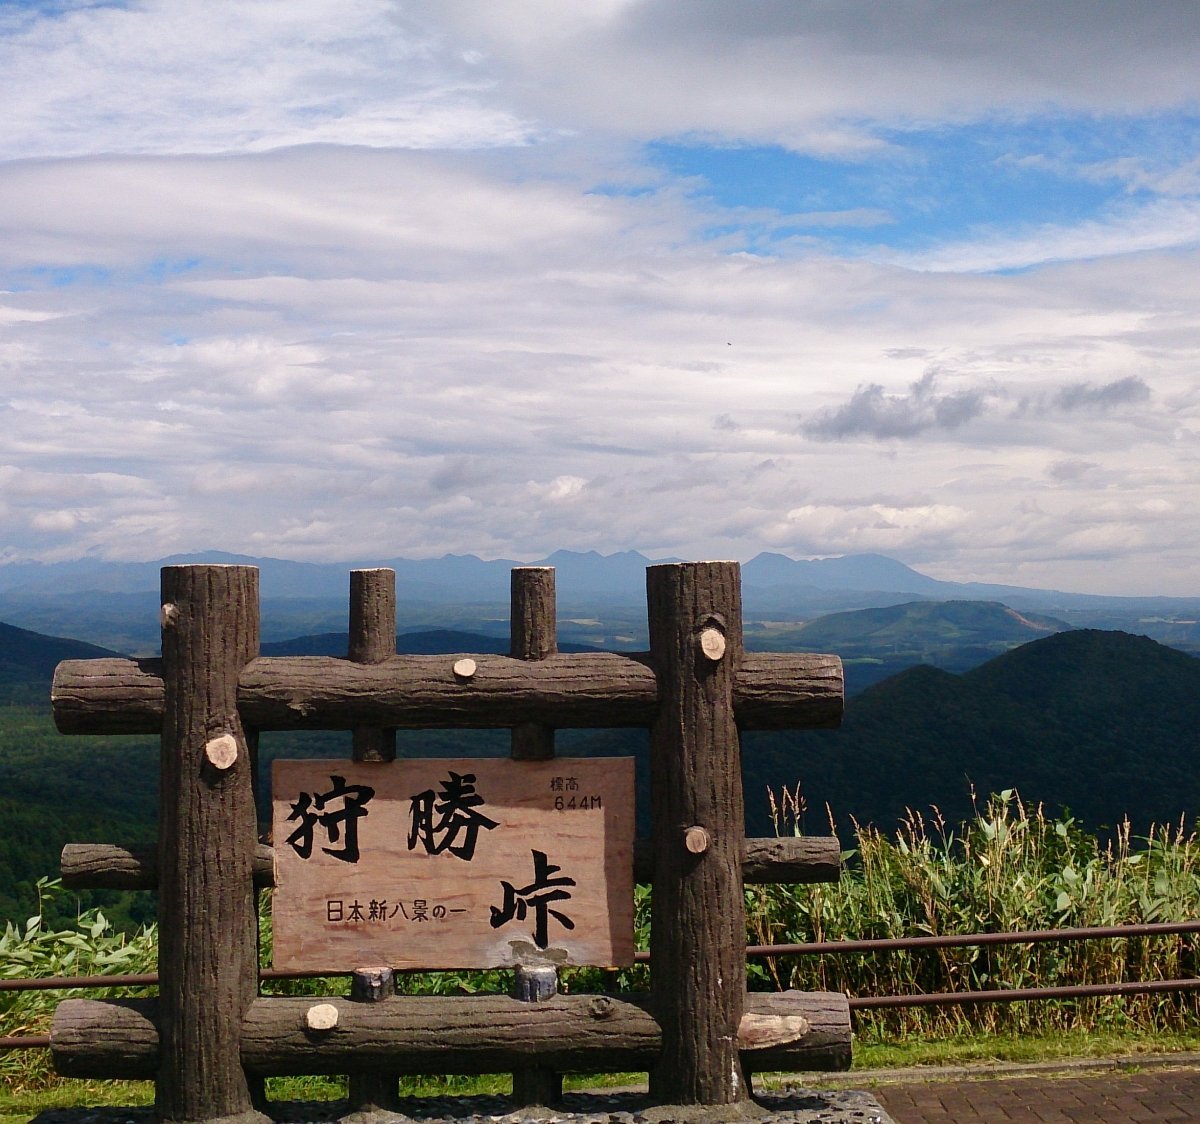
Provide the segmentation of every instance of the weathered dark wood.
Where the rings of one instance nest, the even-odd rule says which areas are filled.
[[[363,1073],[382,1070],[407,1074],[505,1072],[531,1060],[564,1072],[641,1071],[651,1067],[661,1047],[661,1031],[647,997],[560,995],[541,1003],[523,1003],[505,996],[395,996],[377,1004],[309,997],[271,997],[254,1000],[243,1024],[240,1058],[249,1071],[262,1076],[316,1073]],[[146,1078],[156,1071],[157,1036],[152,1000],[76,1000],[60,1002],[51,1029],[52,1054],[59,1072],[82,1077]],[[809,1028],[800,1038],[784,1024],[784,1033],[765,1035],[762,1025],[739,1030],[742,1057],[754,1070],[845,1070],[850,1065],[851,1035],[847,997],[838,993],[781,993],[751,993],[744,997],[746,1014],[783,1020],[804,1019]],[[308,1030],[305,1015],[316,1003],[332,1003],[338,1014],[337,1026],[327,1031]]]
[[[841,872],[841,852],[839,840],[834,836],[747,838],[742,841],[741,880],[747,884],[793,884],[838,882]],[[634,859],[635,881],[646,884],[654,882],[654,861],[653,842],[651,838],[640,838],[635,842]]]
[[[165,691],[161,659],[113,658],[62,661],[56,668],[51,690],[51,703],[56,726],[62,734],[135,733],[157,734],[161,732]]]
[[[526,660],[541,660],[558,653],[556,622],[556,594],[555,571],[553,567],[516,567],[511,570],[510,585],[510,636],[511,654],[514,658]]]
[[[391,1071],[377,1071],[349,1073],[348,1098],[351,1112],[398,1111],[399,1105],[397,1074]],[[356,970],[352,975],[350,999],[357,1003],[381,1003],[395,994],[395,975],[389,967]]]
[[[396,640],[395,570],[380,568],[365,570],[352,570],[350,574],[350,608],[348,658],[353,662],[370,664],[382,662],[395,654]],[[356,762],[386,762],[396,759],[396,730],[372,725],[355,725],[352,734],[352,755]]]
[[[158,858],[156,845],[87,844],[65,844],[60,859],[60,871],[64,886],[73,889],[104,889],[153,890],[158,886]],[[268,888],[274,885],[273,849],[269,845],[255,844],[252,861],[253,884],[258,888]]]
[[[539,662],[476,654],[477,671],[467,683],[454,676],[451,667],[460,656],[394,656],[377,665],[361,665],[329,657],[270,657],[254,660],[242,674],[238,701],[244,721],[258,730],[314,728],[346,729],[362,723],[409,728],[494,728],[535,721],[558,727],[649,726],[658,708],[658,685],[646,653],[559,653]],[[52,694],[56,724],[62,733],[158,733],[161,726],[163,685],[154,660],[64,660],[56,669]],[[827,655],[746,653],[738,670],[734,690],[735,713],[741,729],[826,727],[838,724],[842,708],[840,661]]]
[[[734,712],[734,682],[743,656],[739,565],[733,561],[651,566],[646,572],[651,652],[659,679],[660,707],[651,729],[651,777],[654,869],[651,930],[651,986],[662,1035],[662,1050],[650,1072],[650,1093],[659,1103],[721,1105],[745,1100],[750,1092],[736,1044],[745,995],[745,923],[741,865],[744,818],[738,735]],[[701,855],[685,848],[685,832],[695,826],[705,829],[711,842]]]
[[[840,877],[840,843],[836,836],[750,838],[743,840],[742,877],[746,884],[791,884],[836,882]],[[157,855],[153,846],[129,846],[110,844],[67,844],[62,851],[60,869],[64,886],[74,889],[154,889],[157,884]],[[254,884],[260,888],[272,887],[274,876],[272,847],[260,844],[255,847],[253,862]],[[649,837],[636,840],[634,855],[635,880],[644,883],[653,882],[653,847]]]
[[[64,999],[56,1005],[51,1024],[51,1056],[56,1072],[65,1077],[123,1077],[149,1079],[156,1075],[160,1062],[158,1001],[154,999],[114,999],[106,1000]]]
[[[555,570],[551,567],[518,567],[511,570],[510,627],[510,654],[513,658],[528,661],[545,659],[557,653]],[[511,756],[518,760],[541,760],[554,757],[554,736],[552,727],[542,722],[528,722],[515,725],[511,733]]]
[[[739,728],[751,730],[836,728],[840,726],[844,705],[844,683],[842,660],[834,655],[799,653],[760,653],[745,653],[737,673],[734,691],[734,704]]]
[[[243,666],[258,654],[258,570],[249,566],[168,566],[162,570],[164,707],[161,754],[158,871],[160,1059],[156,1079],[156,1111],[161,1120],[187,1122],[230,1118],[267,1120],[253,1110],[250,1088],[238,1057],[242,1015],[257,992],[257,922],[251,873],[256,827],[251,781],[252,759],[237,705],[237,682]]]
[[[557,654],[557,634],[555,572],[552,567],[518,567],[512,569],[510,579],[510,656],[527,661],[542,660]],[[549,1067],[536,1065],[515,1068],[512,1075],[512,1095],[515,1106],[558,1105],[562,1099],[562,1076]],[[511,733],[511,757],[516,760],[548,760],[556,754],[554,728],[543,722],[525,722],[513,726]],[[557,972],[551,967],[518,967],[514,970],[513,997],[524,1002],[543,1002],[557,994]]]
[[[525,1065],[512,1069],[512,1094],[514,1106],[521,1107],[536,1105],[552,1106],[562,1104],[563,1080],[560,1073],[547,1065]],[[558,994],[557,972],[552,966],[518,966],[514,971],[513,998],[522,1003],[537,1004],[552,1001]]]

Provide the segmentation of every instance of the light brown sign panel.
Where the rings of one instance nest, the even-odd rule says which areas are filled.
[[[618,966],[633,963],[633,910],[634,764],[632,758],[553,759],[544,761],[497,759],[429,759],[371,763],[332,760],[274,761],[272,774],[274,854],[273,945],[276,968],[344,970],[379,965],[403,968],[484,968],[540,961],[556,964]]]

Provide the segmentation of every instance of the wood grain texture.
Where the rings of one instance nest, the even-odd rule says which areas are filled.
[[[525,760],[441,758],[359,763],[331,760],[275,761],[272,771],[276,881],[272,904],[275,968],[305,970],[384,964],[397,968],[487,968],[531,963],[618,966],[634,961],[632,873],[634,765],[633,758]],[[322,806],[331,819],[322,825]]]
[[[663,1104],[731,1104],[747,1099],[750,1090],[738,1055],[737,1036],[745,993],[745,922],[741,870],[744,817],[738,732],[734,712],[734,682],[743,655],[739,568],[736,562],[657,565],[646,570],[651,653],[659,676],[660,706],[651,730],[651,786],[655,887],[651,899],[651,986],[662,1031],[662,1051],[650,1073],[650,1093]],[[726,640],[723,657],[714,661],[704,655],[698,640],[706,630],[719,630]],[[684,844],[687,830],[702,826],[710,840],[703,854],[690,853]]]
[[[495,655],[474,655],[478,671],[466,684],[453,675],[453,663],[463,655],[394,656],[378,664],[361,665],[331,657],[264,657],[253,661],[241,675],[238,699],[244,722],[257,729],[346,729],[360,723],[406,728],[487,728],[539,722],[560,728],[650,726],[658,709],[658,685],[649,653],[559,653],[536,662]],[[158,660],[65,660],[56,667],[52,697],[56,725],[62,733],[158,733],[161,727],[163,687]],[[840,659],[825,655],[746,653],[738,668],[734,685],[734,712],[741,729],[826,728],[839,724],[844,702]]]
[[[374,1004],[339,998],[324,999],[338,1010],[337,1027],[324,1033],[306,1029],[305,1014],[317,1000],[311,997],[271,997],[254,1000],[246,1014],[241,1037],[241,1062],[256,1075],[387,1072],[418,1074],[507,1072],[532,1062],[566,1072],[636,1071],[651,1068],[660,1052],[662,1035],[649,997],[561,995],[541,1003],[522,1003],[507,996],[396,996]],[[153,1000],[73,1000],[60,1003],[50,1032],[55,1068],[72,1076],[143,1078],[154,1074],[158,1039]],[[807,1021],[810,1030],[801,1038],[740,1051],[746,1067],[756,1070],[844,1070],[850,1066],[851,1036],[848,1002],[841,993],[780,993],[744,995],[746,1013]]]
[[[518,567],[511,570],[510,623],[510,654],[513,658],[528,661],[545,659],[557,653],[556,597],[555,572],[552,567]],[[543,760],[554,756],[554,728],[545,722],[525,722],[513,726],[511,734],[511,756],[518,760]]]
[[[161,659],[110,658],[62,661],[56,668],[51,691],[52,710],[57,729],[64,734],[117,733],[161,733],[165,691]]]
[[[510,571],[510,656],[524,660],[541,660],[558,653],[555,570],[551,567],[517,567]],[[562,1100],[562,1076],[549,1067],[536,1065],[513,1069],[512,1097],[515,1106],[558,1105]],[[513,760],[547,760],[555,756],[555,734],[552,726],[541,722],[526,722],[513,726],[510,737],[510,753]],[[521,1001],[534,1002],[546,999],[557,993],[557,974],[553,968],[518,965],[514,971],[513,996]]]
[[[258,570],[248,566],[175,566],[161,570],[162,602],[176,610],[164,615],[163,644],[164,702],[160,767],[158,875],[160,1059],[156,1079],[156,1112],[163,1121],[193,1121],[253,1117],[250,1088],[238,1057],[242,1015],[257,992],[257,923],[252,878],[256,825],[252,789],[253,761],[236,702],[239,671],[259,652]],[[230,769],[216,770],[205,756],[205,746],[215,737],[232,737],[239,749]]]
[[[742,877],[745,884],[792,884],[837,882],[841,872],[841,851],[839,839],[833,836],[748,838],[743,841],[742,860]],[[157,858],[154,847],[91,843],[66,845],[62,852],[60,870],[65,887],[75,889],[154,889],[157,884]],[[653,842],[647,837],[636,840],[634,848],[634,875],[637,882],[648,884],[653,881]],[[253,861],[254,885],[263,888],[274,885],[273,848],[261,844],[256,846]]]
[[[395,655],[396,641],[396,616],[395,571],[387,568],[352,570],[350,574],[350,610],[348,640],[348,659],[356,663],[375,664]],[[354,761],[393,761],[396,754],[395,729],[372,725],[355,725],[352,732],[352,752]]]

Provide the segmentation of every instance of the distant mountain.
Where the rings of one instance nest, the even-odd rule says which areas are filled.
[[[598,595],[645,598],[645,568],[653,562],[634,550],[604,556],[598,553],[560,550],[543,560],[527,563],[506,559],[485,561],[473,555],[447,555],[434,559],[393,559],[328,563],[308,563],[214,552],[170,556],[153,562],[122,563],[93,560],[59,563],[11,563],[0,565],[0,596],[13,600],[48,594],[56,596],[89,591],[115,593],[157,592],[161,566],[187,564],[245,564],[258,566],[263,598],[346,598],[350,569],[386,567],[395,569],[398,595],[401,599],[462,602],[508,600],[511,568],[524,565],[554,565],[560,598]]]
[[[747,773],[748,803],[767,783],[799,783],[812,811],[813,829],[822,822],[827,801],[838,817],[892,826],[906,807],[927,811],[934,803],[952,824],[970,812],[970,791],[982,795],[1015,787],[1025,798],[1068,809],[1092,829],[1114,825],[1128,814],[1139,831],[1153,822],[1193,821],[1200,811],[1200,661],[1144,637],[1099,630],[1072,630],[1027,643],[960,676],[928,666],[914,667],[871,688],[849,701],[840,731],[746,735],[743,753]]]
[[[523,565],[550,565],[556,568],[560,597],[616,596],[643,602],[646,567],[657,562],[633,550],[608,554],[559,550],[542,560],[524,563],[506,559],[483,560],[473,555],[447,555],[434,559],[351,560],[335,563],[312,563],[237,555],[216,551],[171,556],[151,562],[113,562],[91,559],[54,563],[0,563],[0,598],[19,600],[35,595],[64,595],[81,592],[136,593],[157,591],[161,566],[192,563],[251,564],[260,567],[263,598],[321,598],[346,596],[349,569],[387,566],[396,570],[398,594],[403,600],[429,599],[459,603],[508,598],[510,568]],[[1136,602],[1143,605],[1187,603],[1200,607],[1200,598],[1107,597],[985,583],[944,581],[928,577],[886,555],[860,554],[800,561],[777,553],[763,552],[742,565],[743,587],[759,599],[765,591],[828,591],[899,594],[935,599],[1001,600],[1012,605],[1025,601],[1097,606]]]
[[[208,552],[139,563],[118,563],[89,559],[55,564],[0,563],[0,619],[38,632],[66,632],[133,654],[147,654],[157,649],[157,592],[161,565],[193,563],[246,563],[260,568],[263,638],[268,640],[339,631],[345,627],[350,569],[389,566],[396,571],[399,625],[403,631],[449,628],[491,635],[504,631],[512,567],[526,563],[453,554],[436,559],[363,560],[321,564]],[[766,551],[742,565],[744,615],[747,622],[798,622],[837,612],[905,605],[917,601],[1001,601],[1033,621],[1035,614],[1048,614],[1072,626],[1135,631],[1200,655],[1200,598],[1103,597],[980,583],[939,581],[881,554],[862,554],[803,561]],[[556,570],[560,626],[575,642],[626,649],[645,645],[645,569],[655,562],[634,550],[609,554],[560,550],[530,565],[553,565]],[[886,674],[912,659],[885,661],[856,683]],[[934,662],[959,669],[968,665],[930,655]],[[995,653],[995,648],[976,651],[975,662]],[[765,630],[755,640],[771,646]]]
[[[48,690],[55,666],[62,660],[97,658],[112,656],[118,654],[108,649],[70,639],[42,635],[38,633],[0,623],[0,702],[31,701],[39,697],[44,702],[48,697]]]
[[[900,605],[830,614],[801,625],[790,635],[810,649],[843,653],[849,650],[875,652],[925,650],[965,646],[994,646],[1001,650],[1073,627],[1058,619],[1034,613],[1023,614],[999,602],[967,601],[938,601],[934,602],[912,602]]]
[[[1031,612],[1022,613],[998,602],[960,601],[918,601],[883,607],[834,613],[796,624],[749,620],[746,629],[746,647],[750,650],[831,652],[842,657],[847,695],[853,695],[912,666],[924,663],[955,672],[964,672],[1012,648],[1044,636],[1075,627],[1059,619]]]
[[[760,589],[808,587],[821,590],[875,591],[946,596],[946,587],[954,585],[930,578],[893,559],[877,554],[863,554],[813,560],[795,560],[782,554],[765,552],[757,555],[742,567],[744,588]]]
[[[509,636],[486,635],[447,629],[432,630],[402,633],[397,636],[397,653],[414,655],[429,654],[486,653],[506,655],[510,652]],[[348,633],[325,633],[276,642],[262,643],[260,651],[264,656],[286,656],[303,655],[345,657],[348,649]],[[560,641],[559,650],[563,652],[595,651],[589,646]]]

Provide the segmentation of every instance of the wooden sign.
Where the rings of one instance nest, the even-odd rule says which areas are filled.
[[[273,947],[276,968],[346,970],[375,965],[402,968],[482,968],[530,964],[621,966],[633,963],[633,910],[634,764],[632,758],[553,759],[537,761],[502,759],[437,759],[366,763],[332,760],[274,761],[272,773],[274,854]]]

